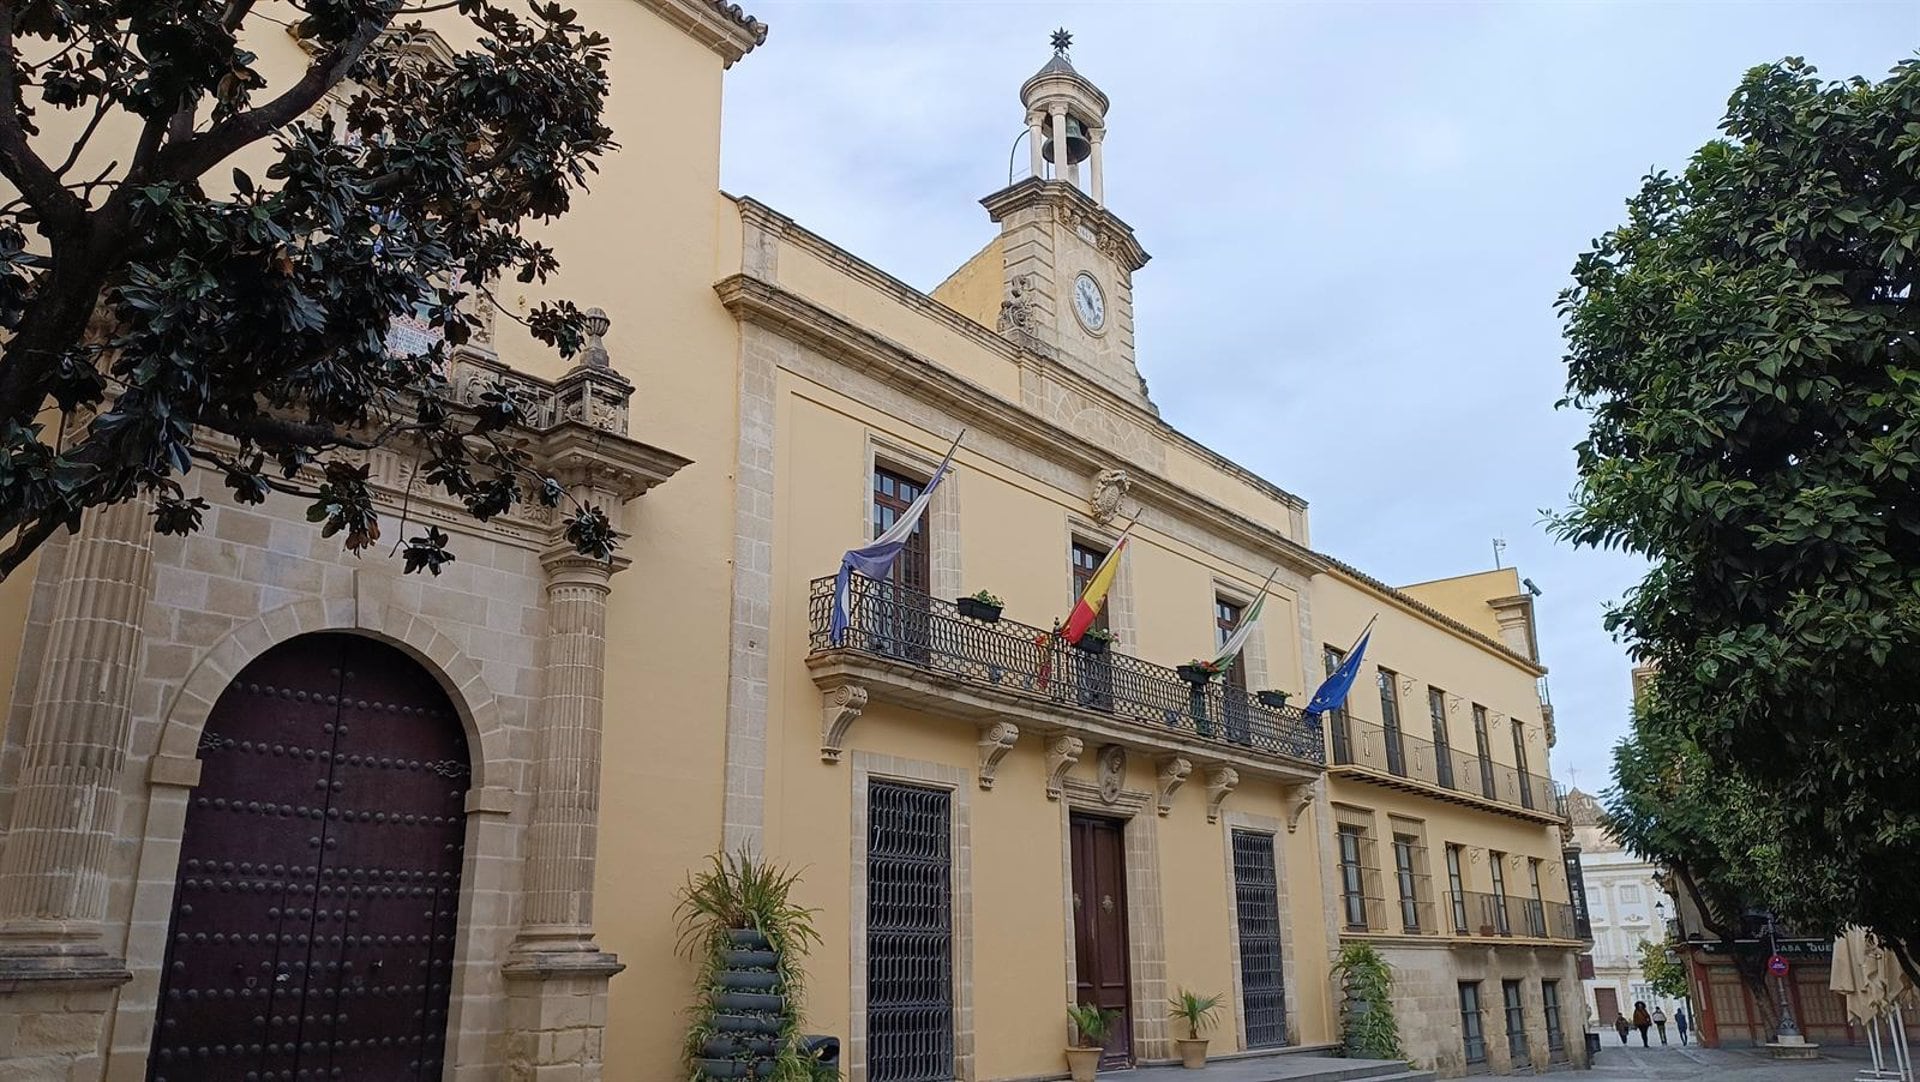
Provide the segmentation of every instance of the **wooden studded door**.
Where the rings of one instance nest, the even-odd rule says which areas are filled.
[[[1075,814],[1070,820],[1077,1002],[1118,1012],[1118,1020],[1101,1061],[1104,1066],[1124,1066],[1132,1064],[1132,1048],[1127,907],[1123,821]]]
[[[372,1082],[441,1078],[460,887],[469,760],[463,730],[449,699],[430,675],[398,649],[359,636],[325,632],[296,638],[261,655],[228,686],[207,721],[199,748],[204,770],[187,815],[149,1074],[154,1082],[354,1079]]]

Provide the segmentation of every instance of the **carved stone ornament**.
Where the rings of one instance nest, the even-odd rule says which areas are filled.
[[[1001,761],[1013,748],[1019,736],[1019,729],[1012,723],[1003,721],[982,728],[978,745],[980,758],[979,765],[979,785],[982,790],[991,790],[994,786],[997,767]]]
[[[1289,833],[1295,833],[1301,816],[1313,802],[1318,790],[1318,780],[1294,785],[1284,790],[1287,829]]]
[[[1056,735],[1048,740],[1046,751],[1046,789],[1049,800],[1060,800],[1065,775],[1078,760],[1084,749],[1083,740],[1072,735]]]
[[[1168,756],[1159,760],[1157,775],[1158,814],[1163,817],[1169,815],[1172,809],[1174,796],[1190,774],[1193,768],[1190,760],[1180,756]]]
[[[823,722],[821,756],[824,761],[832,763],[839,762],[843,753],[845,735],[852,722],[860,716],[869,699],[868,689],[862,685],[849,683],[832,688],[823,694]]]
[[[1126,470],[1120,469],[1103,469],[1096,474],[1093,481],[1090,509],[1092,517],[1103,526],[1109,524],[1118,516],[1124,498],[1130,490],[1132,482]]]
[[[1220,766],[1208,769],[1206,777],[1207,783],[1207,817],[1209,823],[1218,823],[1221,805],[1229,794],[1236,788],[1239,782],[1238,773],[1232,767]]]
[[[1033,284],[1031,275],[1017,275],[1009,282],[1007,299],[1003,300],[998,319],[997,328],[1001,333],[1016,332],[1031,332],[1033,324]]]
[[[1099,795],[1104,803],[1111,805],[1118,802],[1124,787],[1126,769],[1126,749],[1118,745],[1108,745],[1101,750],[1098,762],[1097,782]]]

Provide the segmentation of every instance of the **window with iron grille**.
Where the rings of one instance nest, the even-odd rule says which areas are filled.
[[[1429,707],[1435,753],[1436,779],[1440,786],[1450,789],[1454,787],[1454,774],[1447,720],[1446,695],[1442,689],[1428,687]]]
[[[867,1077],[873,1082],[950,1082],[954,1077],[954,985],[952,923],[951,796],[947,791],[887,781],[872,781],[868,792]]]
[[[1343,901],[1346,925],[1350,928],[1364,930],[1367,926],[1364,886],[1364,867],[1362,856],[1364,837],[1363,828],[1343,823],[1338,829]]]
[[[1478,982],[1462,982],[1458,986],[1465,1061],[1469,1065],[1484,1065],[1487,1061],[1487,1055],[1480,998],[1480,986]]]
[[[1418,934],[1424,931],[1421,920],[1423,871],[1425,854],[1417,836],[1396,833],[1393,841],[1396,877],[1403,930],[1409,934]]]
[[[1550,1057],[1557,1060],[1565,1059],[1566,1051],[1562,1024],[1558,981],[1542,980],[1541,985],[1544,1016]]]
[[[1253,831],[1234,830],[1232,836],[1241,972],[1241,986],[1246,1039],[1249,1048],[1279,1047],[1286,1044],[1284,988],[1273,835]]]
[[[1446,857],[1449,891],[1455,934],[1466,935],[1469,927],[1461,864],[1462,856],[1462,846],[1450,843],[1446,848]]]
[[[1522,1000],[1522,983],[1517,980],[1507,980],[1502,983],[1506,1028],[1510,1056],[1516,1068],[1529,1063],[1530,1056],[1524,1022],[1524,1012]]]

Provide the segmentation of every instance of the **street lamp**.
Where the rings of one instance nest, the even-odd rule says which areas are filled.
[[[1776,1040],[1780,1043],[1800,1044],[1803,1040],[1791,1010],[1789,992],[1784,975],[1776,975],[1775,979],[1778,987],[1780,1000],[1780,1020]],[[1769,957],[1777,956],[1777,929],[1774,916],[1769,912],[1767,923],[1767,931],[1769,943]]]

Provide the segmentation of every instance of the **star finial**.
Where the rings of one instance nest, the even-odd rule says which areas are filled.
[[[1064,56],[1070,48],[1072,41],[1072,34],[1063,27],[1053,32],[1051,36],[1051,44],[1056,54]]]

